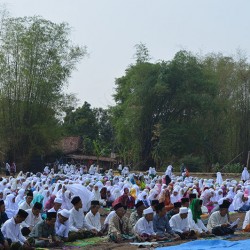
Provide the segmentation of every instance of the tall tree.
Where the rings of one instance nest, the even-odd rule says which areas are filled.
[[[84,56],[86,52],[85,48],[73,45],[69,39],[70,29],[66,23],[56,24],[38,17],[26,17],[24,18],[10,18],[4,19],[0,36],[0,127],[2,139],[5,143],[5,149],[11,158],[24,159],[28,160],[33,154],[41,155],[47,152],[50,148],[54,139],[58,136],[58,117],[65,106],[65,96],[63,91],[72,72],[75,68],[76,63]]]

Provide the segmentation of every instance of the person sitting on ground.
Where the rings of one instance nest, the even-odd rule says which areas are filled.
[[[209,231],[218,236],[221,236],[229,234],[234,234],[235,229],[237,226],[237,225],[232,228],[231,228],[228,217],[228,209],[230,205],[230,202],[227,200],[223,200],[223,202],[220,206],[219,204],[219,211],[217,211],[211,214],[210,218],[209,218],[207,227]]]
[[[73,241],[77,239],[82,239],[98,234],[97,230],[93,226],[86,222],[85,216],[84,215],[84,211],[82,205],[82,201],[80,197],[78,196],[74,196],[71,202],[73,204],[73,208],[70,210],[69,225],[69,231],[70,229],[69,236],[69,241]]]
[[[31,203],[33,199],[33,193],[32,191],[28,191],[25,198],[25,202],[24,200],[19,206],[19,209],[27,210],[32,208],[33,206],[33,204]]]
[[[146,208],[143,202],[142,201],[138,201],[135,205],[136,211],[132,212],[130,216],[129,222],[132,228],[133,229],[137,221],[141,218],[142,218],[143,214],[143,210]]]
[[[86,214],[85,218],[87,223],[95,228],[98,233],[99,236],[103,235],[102,234],[102,227],[101,223],[99,210],[100,208],[100,202],[97,200],[92,200],[91,203],[90,211]]]
[[[59,238],[61,240],[65,242],[69,241],[68,240],[69,228],[69,220],[70,212],[68,210],[64,209],[62,210],[61,210],[57,213],[57,217],[55,225],[55,228],[56,234]]]
[[[47,211],[50,212],[57,212],[61,210],[62,203],[62,199],[61,198],[57,198],[57,196],[54,201],[54,204],[52,208]]]
[[[190,228],[188,218],[188,208],[186,207],[181,207],[179,213],[173,216],[172,217],[169,222],[171,227],[173,231],[181,237],[181,239],[196,239],[195,234],[195,232]]]
[[[62,242],[61,242],[59,238],[56,237],[55,232],[55,225],[57,214],[56,212],[47,212],[46,215],[46,220],[42,221],[41,221],[35,225],[31,232],[28,239],[34,241],[34,243],[35,247],[51,247],[60,246]],[[50,242],[50,238],[48,237],[51,237],[52,242]]]
[[[138,220],[134,227],[134,231],[138,240],[143,241],[150,241],[158,238],[155,231],[154,232],[153,223],[154,210],[150,207],[148,208],[143,210],[143,217]]]
[[[151,203],[150,207],[153,209],[154,213],[154,216],[156,214],[155,210],[155,206],[159,204],[159,200],[152,200]]]
[[[8,220],[8,217],[6,213],[5,212],[5,205],[3,200],[0,200],[0,229],[4,223]],[[2,246],[7,249],[8,247],[8,242],[3,235],[1,229],[0,230],[0,249],[1,247]]]
[[[10,219],[7,220],[3,225],[1,230],[5,239],[8,241],[11,247],[18,246],[18,247],[22,247],[25,249],[32,249],[32,248],[28,240],[22,235],[20,225],[23,221],[27,218],[28,214],[27,212],[21,209],[19,209],[16,215]]]
[[[163,239],[169,239],[176,240],[180,239],[179,235],[175,234],[171,227],[170,227],[168,218],[166,214],[166,209],[164,203],[159,203],[156,207],[156,215],[154,215],[153,220],[153,226],[154,230],[156,233],[156,235]]]
[[[201,219],[202,211],[201,209],[202,205],[202,200],[198,199],[193,199],[190,205],[191,213],[192,211],[192,217],[193,223],[195,223],[197,227],[196,228],[197,234],[198,232],[201,236],[205,234],[209,234],[210,233],[208,229],[205,226]]]
[[[114,207],[115,212],[114,216],[110,219],[109,229],[108,232],[109,238],[110,240],[115,242],[118,243],[126,239],[128,239],[128,237],[132,235],[132,233],[131,226],[130,226],[128,218],[124,216],[126,212],[126,211],[121,203],[117,203]]]
[[[36,202],[33,207],[34,208],[30,209],[26,210],[26,211],[28,214],[27,218],[22,222],[21,227],[22,227],[21,231],[24,236],[28,236],[36,224],[42,221],[42,218],[40,214],[42,208],[42,204],[37,202]]]
[[[173,204],[174,206],[173,210],[172,208],[168,213],[167,211],[167,216],[169,220],[170,220],[172,216],[179,213],[179,210],[182,205],[181,202],[176,202]]]

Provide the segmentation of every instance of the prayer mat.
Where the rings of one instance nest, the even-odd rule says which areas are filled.
[[[99,243],[103,242],[107,240],[107,238],[97,237],[93,237],[91,238],[87,238],[82,240],[78,240],[73,242],[69,242],[65,243],[65,246],[83,247],[90,245],[98,244]]]

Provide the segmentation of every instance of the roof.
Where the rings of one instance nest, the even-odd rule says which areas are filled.
[[[66,156],[69,158],[80,160],[97,160],[97,157],[95,156],[79,155],[71,154]],[[99,157],[100,162],[101,161],[108,162],[116,162],[116,160],[112,158],[106,157]]]

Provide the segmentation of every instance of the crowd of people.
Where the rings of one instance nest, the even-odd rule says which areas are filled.
[[[173,174],[173,168],[171,164],[167,167],[164,175],[158,175],[156,169],[152,167],[145,173],[131,173],[128,167],[118,166],[119,174],[110,169],[104,173],[99,173],[99,167],[93,164],[89,167],[70,164],[58,165],[56,173],[53,168],[45,167],[42,173],[26,173],[20,172],[16,177],[12,176],[0,177],[0,249],[32,249],[36,247],[44,247],[61,246],[64,242],[96,236],[102,236],[107,235],[110,241],[119,242],[126,240],[144,241],[194,239],[208,236],[233,234],[239,221],[231,222],[229,212],[234,211],[246,212],[242,230],[250,232],[250,183],[248,169],[244,168],[240,181],[229,179],[223,180],[219,171],[216,179],[203,179],[190,176],[183,164],[179,177]],[[102,223],[100,212],[100,208],[110,208],[110,212]]]

